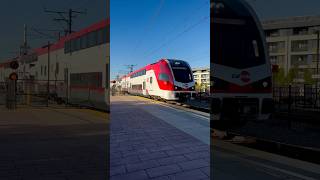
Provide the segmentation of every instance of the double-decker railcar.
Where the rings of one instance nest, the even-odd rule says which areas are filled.
[[[212,113],[211,117],[213,121],[211,124],[216,127],[227,126],[230,121],[234,125],[241,121],[244,122],[250,118],[261,120],[269,118],[273,108],[272,93],[272,76],[271,67],[268,56],[267,51],[264,33],[260,23],[255,13],[247,3],[242,0],[214,0],[211,5],[212,27],[212,33],[211,40],[212,44],[211,71],[211,109]]]
[[[63,101],[67,103],[80,105],[81,106],[87,106],[103,110],[109,110],[109,66],[110,58],[109,43],[110,41],[109,18],[100,22],[94,24],[86,28],[61,38],[60,40],[54,43],[34,50],[32,61],[28,63],[33,65],[28,69],[30,78],[38,82],[34,89],[38,91],[46,91],[48,79],[50,83],[49,89],[50,95],[55,97],[59,101]]]
[[[121,80],[121,85],[123,90],[129,92],[127,93],[168,100],[179,100],[191,98],[195,96],[195,83],[193,78],[192,71],[189,65],[186,61],[173,59],[162,59],[155,63],[150,64],[125,76]]]

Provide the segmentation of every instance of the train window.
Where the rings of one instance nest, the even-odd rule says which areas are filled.
[[[152,77],[150,77],[150,84],[152,84]]]
[[[70,41],[71,45],[71,47],[70,52],[74,52],[76,48],[76,43],[74,39]]]
[[[41,73],[40,73],[42,77],[43,73],[43,66],[41,64]]]
[[[146,88],[146,84],[147,83],[143,82],[143,90],[147,89]]]
[[[77,38],[73,41],[75,41],[75,51],[80,50],[80,38]]]
[[[109,43],[110,41],[110,29],[108,27],[104,27],[103,30],[103,38],[102,36],[103,40],[103,43]]]
[[[89,35],[89,47],[92,47],[96,45],[97,43],[97,31],[92,31],[94,32],[90,32]]]
[[[169,81],[169,76],[166,74],[162,73],[160,74],[159,75],[159,80],[165,81]]]
[[[80,41],[80,49],[84,49],[87,48],[87,35],[83,35],[85,36],[81,36]]]
[[[65,54],[70,52],[70,41],[66,41],[64,47],[65,45],[64,50]]]
[[[99,45],[104,43],[103,40],[104,42],[103,37],[103,33],[104,33],[103,29],[101,29],[97,31],[97,44]]]

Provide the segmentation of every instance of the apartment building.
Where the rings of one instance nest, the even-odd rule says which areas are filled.
[[[304,16],[302,17],[295,17],[267,20],[262,22],[263,28],[265,32],[269,50],[269,54],[270,58],[272,64],[276,64],[283,69],[286,75],[293,67],[297,70],[297,77],[295,77],[295,82],[300,83],[304,83],[304,75],[306,70],[311,73],[313,79],[319,78],[317,74],[317,48],[319,52],[317,41],[319,42],[320,16]]]
[[[205,92],[209,91],[210,79],[210,68],[208,67],[204,67],[202,68],[194,68],[192,69],[194,78],[195,83],[196,82],[198,89],[198,91]]]

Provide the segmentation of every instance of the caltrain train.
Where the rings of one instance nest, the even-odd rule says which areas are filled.
[[[109,19],[105,19],[88,27],[61,38],[56,42],[39,48],[34,49],[26,55],[22,55],[16,58],[20,65],[16,71],[19,75],[19,82],[27,82],[32,85],[32,94],[40,94],[47,93],[49,88],[49,93],[56,101],[84,106],[88,106],[99,109],[109,111],[109,82],[110,44],[110,36]],[[4,65],[0,69],[1,78],[3,82],[8,76],[8,72],[14,71]]]
[[[193,78],[192,71],[189,65],[186,61],[173,59],[161,59],[155,63],[146,66],[126,75],[121,78],[121,86],[122,90],[127,92],[131,94],[141,95],[158,99],[171,100],[183,100],[195,97],[195,83]]]
[[[272,76],[271,65],[267,51],[264,33],[261,25],[255,13],[248,3],[242,0],[214,0],[211,4],[211,26],[213,27],[211,33],[211,49],[212,53],[211,62],[211,75],[210,79],[211,83],[211,125],[216,128],[225,128],[234,125],[244,124],[248,119],[264,120],[269,118],[273,110],[272,89]]]

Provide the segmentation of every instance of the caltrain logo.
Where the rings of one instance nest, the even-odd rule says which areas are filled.
[[[242,71],[240,74],[240,80],[246,83],[250,81],[250,73],[246,71]]]
[[[240,79],[241,81],[246,83],[250,81],[251,80],[250,77],[250,73],[246,71],[243,71],[239,74],[232,74],[232,78],[236,79]]]

